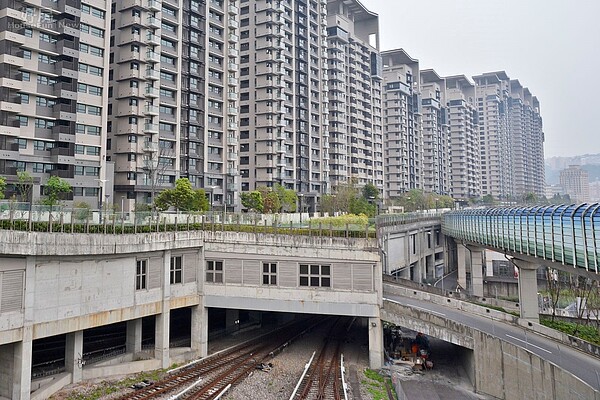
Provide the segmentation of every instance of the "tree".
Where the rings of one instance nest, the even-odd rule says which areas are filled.
[[[5,195],[6,183],[6,181],[4,177],[0,177],[0,199],[4,199]]]
[[[276,192],[269,192],[263,199],[263,212],[268,213],[274,213],[278,212],[281,208],[281,205],[279,197]]]
[[[71,185],[66,181],[56,176],[51,176],[48,180],[45,186],[46,197],[42,200],[42,204],[52,207],[58,204],[59,201],[62,194],[70,193],[72,190]]]
[[[334,196],[327,194],[322,196],[321,195],[320,204],[320,211],[324,213],[333,214],[335,211],[335,205],[336,201],[335,196]]]
[[[357,215],[364,214],[370,217],[375,217],[377,209],[375,204],[373,204],[366,199],[362,197],[356,197],[350,200],[350,204],[349,213]]]
[[[175,188],[163,190],[155,199],[155,204],[158,209],[164,211],[171,207],[172,207],[180,211],[206,211],[209,207],[208,201],[204,190],[200,189],[194,190],[191,183],[188,178],[180,178],[175,183]]]
[[[251,211],[260,212],[264,211],[263,210],[263,200],[260,192],[256,190],[251,192],[242,192],[240,197],[241,197],[242,206]]]
[[[277,195],[279,200],[280,208],[278,211],[289,212],[295,212],[297,207],[298,197],[296,193],[292,190],[286,188],[279,184],[275,184],[274,190]]]
[[[368,199],[375,200],[379,198],[379,191],[377,187],[373,184],[372,183],[368,183],[363,187],[362,192],[362,194],[363,198]]]
[[[28,202],[32,202],[31,196],[33,191],[34,181],[33,177],[26,171],[19,171],[17,174],[17,183],[15,184],[17,192],[19,193],[20,201]]]
[[[482,203],[488,205],[493,205],[495,204],[495,200],[493,196],[494,195],[488,194],[482,197]]]

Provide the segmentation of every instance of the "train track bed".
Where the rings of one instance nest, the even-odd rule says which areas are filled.
[[[255,370],[256,366],[271,359],[275,354],[316,325],[322,319],[316,318],[306,320],[296,321],[272,332],[209,357],[175,371],[152,385],[124,395],[117,398],[139,400],[168,398],[173,395],[181,394],[180,399],[214,399],[225,389],[238,383]]]
[[[330,322],[329,331],[321,347],[310,360],[310,364],[305,374],[302,375],[298,384],[291,396],[289,400],[340,400],[345,398],[341,372],[341,355],[342,347],[346,339],[351,322],[351,320],[342,318],[338,318]]]

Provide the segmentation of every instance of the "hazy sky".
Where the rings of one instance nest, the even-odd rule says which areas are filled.
[[[419,59],[421,68],[433,68],[441,75],[465,74],[470,77],[485,72],[505,70],[511,79],[517,79],[539,99],[544,124],[546,157],[600,153],[600,36],[600,0],[416,0],[412,1],[394,0],[362,0],[363,5],[380,16],[380,50],[403,48],[413,57]]]

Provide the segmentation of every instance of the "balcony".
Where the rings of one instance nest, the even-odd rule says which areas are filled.
[[[238,98],[238,94],[234,92],[228,92],[227,95],[227,99],[230,100],[237,100]]]
[[[239,12],[239,10],[237,6],[233,5],[229,5],[228,8],[228,13],[231,15],[237,15]]]
[[[155,115],[155,116],[159,115],[159,107],[155,105],[147,104],[144,108],[144,114],[149,115]]]
[[[228,129],[235,130],[239,129],[238,128],[238,124],[234,122],[229,122],[228,125]]]
[[[236,72],[240,69],[239,68],[238,64],[234,63],[228,63],[228,71],[235,72]]]
[[[151,10],[156,12],[161,11],[161,2],[160,2],[156,0],[146,0],[145,4],[147,8]]]
[[[238,43],[239,39],[239,36],[231,33],[228,36],[228,41],[231,43]]]
[[[160,55],[157,53],[152,51],[148,51],[146,52],[145,61],[148,62],[156,63],[160,62]]]
[[[159,37],[156,35],[149,33],[146,35],[145,42],[146,44],[151,45],[160,45],[160,37]]]
[[[145,143],[144,141],[143,150],[146,152],[157,152],[158,150],[158,143],[147,141]]]
[[[230,161],[236,161],[238,157],[238,153],[236,152],[228,152],[227,155],[227,160]]]
[[[238,57],[239,55],[239,51],[237,49],[233,48],[228,48],[228,55],[231,57]]]
[[[151,16],[147,18],[147,27],[148,27],[156,29],[160,29],[161,28],[161,24],[160,20],[154,17]]]
[[[231,145],[234,146],[238,144],[238,140],[237,137],[233,136],[228,136],[227,139],[227,145]]]
[[[228,21],[228,27],[233,29],[237,29],[239,26],[239,24],[235,19],[231,18]]]
[[[145,90],[145,96],[148,97],[157,98],[160,96],[160,92],[158,88],[154,87],[149,87],[148,85]]]
[[[158,124],[146,123],[144,125],[144,133],[154,134],[158,134],[159,132],[159,126]]]
[[[160,79],[160,75],[159,71],[156,70],[151,68],[147,68],[145,74],[145,78],[151,80],[158,80]]]
[[[234,107],[228,107],[227,110],[228,115],[238,115],[238,109]]]

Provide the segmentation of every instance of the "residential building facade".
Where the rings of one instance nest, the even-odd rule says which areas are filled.
[[[3,1],[0,16],[0,77],[0,173],[9,184],[17,182],[17,173],[24,170],[34,179],[30,199],[22,197],[21,201],[34,200],[44,195],[44,185],[52,175],[65,179],[74,189],[65,199],[85,202],[96,207],[102,204],[102,198],[110,198],[110,191],[106,183],[109,178],[106,161],[106,121],[108,106],[110,15],[103,2],[92,0],[67,2],[49,2],[42,7],[33,2],[17,1]],[[19,193],[9,191],[8,196]]]
[[[375,185],[382,193],[384,186],[382,107],[382,65],[378,47],[379,39],[379,31],[378,16],[365,8],[359,1],[328,1],[328,46],[327,55],[329,98],[329,154],[330,182],[333,187],[350,182],[360,187],[369,183]]]
[[[481,196],[480,160],[479,155],[480,147],[479,143],[480,133],[478,127],[479,119],[475,102],[475,85],[464,75],[445,77],[446,89],[446,101],[448,113],[449,131],[449,156],[450,160],[449,181],[450,194],[455,200],[467,201]]]
[[[262,186],[271,187],[278,184],[303,194],[304,206],[309,210],[314,210],[319,196],[329,190],[328,151],[328,103],[327,66],[325,62],[327,43],[327,0],[260,0],[240,2],[240,151],[239,155],[241,191],[250,191]]]
[[[446,100],[446,87],[445,80],[432,69],[420,70],[420,87],[422,110],[423,156],[423,191],[447,196],[450,192],[449,183],[450,162],[449,151],[449,130]]]
[[[385,197],[395,198],[412,189],[423,189],[423,145],[421,105],[421,97],[418,89],[419,81],[419,61],[412,58],[402,49],[382,52],[384,85],[383,96],[384,153],[385,177]]]
[[[564,189],[564,193],[569,195],[573,202],[581,203],[590,201],[589,190],[589,176],[587,171],[583,169],[578,165],[572,165],[560,172],[560,184]]]

